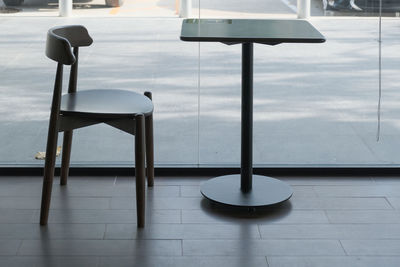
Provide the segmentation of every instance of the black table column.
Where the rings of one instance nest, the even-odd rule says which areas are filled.
[[[244,42],[242,45],[242,57],[241,114],[241,168],[240,175],[227,175],[214,178],[202,184],[201,188],[201,192],[206,198],[215,202],[232,206],[248,207],[250,208],[267,206],[280,203],[288,199],[292,195],[292,191],[290,187],[284,183],[276,179],[269,177],[257,175],[253,175],[252,160],[253,152],[252,148],[253,142],[253,56],[253,42]]]
[[[241,190],[244,194],[252,190],[252,158],[253,152],[252,147],[253,109],[253,43],[242,43],[242,87],[241,92],[242,96],[241,111]]]

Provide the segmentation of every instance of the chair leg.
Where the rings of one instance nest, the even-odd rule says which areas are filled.
[[[153,134],[153,115],[152,115],[145,117],[146,138],[145,136],[146,144],[146,158],[147,172],[147,176],[148,186],[150,187],[154,186],[154,155]]]
[[[136,187],[137,214],[137,223],[139,228],[143,228],[145,224],[145,123],[143,114],[138,114],[135,118],[136,127],[135,140],[135,165]]]
[[[152,115],[146,117],[145,120],[146,136],[145,141],[146,139],[146,158],[147,172],[147,176],[148,186],[150,187],[154,186],[154,146],[153,125],[153,114],[150,114]],[[151,100],[152,100],[152,96],[151,92],[145,92],[144,94]]]
[[[56,126],[56,122],[57,118],[50,121],[49,130],[47,141],[46,154],[45,162],[43,183],[42,196],[40,218],[40,225],[46,225],[48,220],[49,211],[51,198],[52,187],[53,181],[56,156],[58,133]]]
[[[69,171],[70,160],[71,150],[73,131],[72,130],[70,131],[66,131],[65,130],[63,139],[62,158],[61,168],[60,179],[60,185],[66,185],[68,177]]]

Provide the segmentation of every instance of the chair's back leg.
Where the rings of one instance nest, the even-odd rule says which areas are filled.
[[[62,85],[62,76],[63,66],[60,62],[57,67],[57,71],[53,95],[52,101],[51,110],[48,133],[45,162],[43,183],[42,198],[41,206],[40,223],[42,225],[46,225],[48,220],[51,196],[52,187],[54,174],[54,169],[56,157],[57,142],[58,136],[58,120],[60,108]]]
[[[75,61],[71,66],[70,72],[68,89],[68,93],[73,93],[77,91],[77,84],[78,70],[79,52],[79,47],[74,47],[73,52],[75,57]]]
[[[146,154],[147,174],[148,186],[150,187],[154,186],[154,157],[153,136],[153,115],[151,115],[145,118],[146,138]]]
[[[146,138],[145,136],[146,142],[146,156],[147,176],[148,186],[150,187],[154,186],[154,159],[153,130],[153,115],[151,114],[145,118],[145,132]],[[144,94],[151,100],[152,100],[152,96],[151,92],[145,92]]]
[[[73,131],[71,130],[69,131],[65,131],[64,134],[63,138],[62,159],[61,167],[60,180],[60,184],[62,185],[66,185],[69,172],[70,159]]]
[[[137,214],[137,223],[140,228],[144,227],[145,223],[145,129],[144,114],[139,114],[135,116],[136,127],[135,138],[135,165],[136,187]]]

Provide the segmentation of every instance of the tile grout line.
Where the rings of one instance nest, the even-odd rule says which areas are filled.
[[[334,224],[333,223],[330,219],[329,217],[326,209],[323,210],[323,211],[328,223],[330,224]]]
[[[270,266],[268,259],[268,256],[265,256],[265,258],[267,266],[268,267]]]
[[[257,224],[257,228],[260,240],[264,239],[262,237],[262,236],[260,228],[260,224]]]
[[[320,195],[315,188],[317,186],[313,185],[311,186],[312,192],[316,195],[314,196],[320,198],[321,196]]]
[[[16,251],[15,256],[18,256],[21,248],[22,246],[23,240],[20,240],[20,242],[18,246]]]
[[[101,256],[97,256],[96,259],[96,267],[100,267],[101,261]]]
[[[349,256],[342,243],[340,239],[338,239],[338,241],[345,254],[345,256]]]
[[[389,206],[393,209],[391,210],[397,210],[392,204],[389,200],[387,196],[384,197]]]
[[[105,224],[103,236],[103,240],[107,240],[105,239],[107,230],[108,224]]]
[[[183,239],[179,239],[181,240],[181,255],[183,258],[184,254],[183,241]]]

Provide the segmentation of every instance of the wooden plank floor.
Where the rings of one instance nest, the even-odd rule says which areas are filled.
[[[155,188],[147,190],[147,220],[145,229],[137,230],[136,225],[135,196],[134,179],[127,177],[71,177],[67,186],[59,187],[57,178],[53,188],[53,195],[48,227],[40,227],[38,223],[41,191],[41,177],[0,177],[0,266],[102,266],[175,266],[240,267],[245,266],[294,267],[323,267],[332,266],[351,267],[382,266],[389,267],[400,266],[400,178],[390,177],[279,177],[293,186],[294,194],[290,201],[278,208],[252,212],[224,208],[210,204],[199,192],[199,184],[211,177],[156,177]]]

